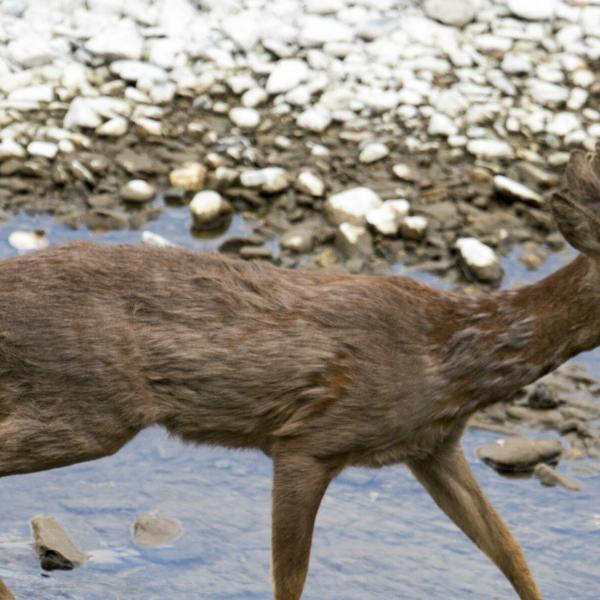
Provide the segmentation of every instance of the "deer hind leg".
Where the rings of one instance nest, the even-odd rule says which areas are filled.
[[[272,520],[272,554],[275,600],[297,600],[301,597],[308,568],[314,523],[321,500],[331,480],[339,470],[334,470],[312,457],[279,448],[272,452],[274,469]]]
[[[438,505],[471,540],[491,559],[510,581],[522,600],[543,600],[541,593],[534,580],[520,546],[504,522],[487,499],[478,484],[457,442],[452,447],[425,460],[411,462],[409,466],[412,472],[429,493]]]

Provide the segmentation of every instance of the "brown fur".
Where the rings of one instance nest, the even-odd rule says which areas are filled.
[[[159,424],[188,442],[263,449],[274,461],[273,512],[273,566],[276,600],[299,600],[308,566],[313,525],[320,501],[331,480],[347,465],[378,466],[404,461],[453,521],[500,567],[523,600],[542,599],[517,542],[480,490],[458,444],[467,419],[475,410],[506,398],[573,355],[600,344],[600,259],[589,219],[591,203],[577,196],[554,201],[559,223],[571,242],[588,254],[536,285],[474,299],[435,290],[405,278],[353,276],[286,270],[178,249],[158,249],[76,243],[0,262],[0,476],[53,468],[112,454],[148,425]],[[575,154],[569,177],[593,182],[588,161]]]

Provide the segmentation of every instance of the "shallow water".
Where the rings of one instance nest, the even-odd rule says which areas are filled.
[[[270,596],[270,461],[260,453],[185,446],[157,428],[144,432],[115,456],[50,472],[4,478],[1,483],[0,574],[19,599],[120,600],[163,599],[268,600]],[[482,554],[449,522],[402,465],[377,471],[350,468],[331,485],[319,512],[305,600],[317,600],[514,598],[511,587]],[[500,436],[472,430],[463,439],[467,455],[484,489],[520,539],[547,600],[596,600],[600,595],[600,477],[597,464],[587,460],[560,464],[559,469],[582,480],[585,490],[577,495],[558,488],[543,488],[536,479],[504,479],[475,458],[475,448]],[[43,574],[31,546],[30,518],[39,513],[56,515],[83,550],[91,552],[93,559],[74,571]],[[7,241],[8,233],[16,229],[46,228],[51,243],[73,239],[139,243],[141,232],[121,231],[97,235],[56,225],[50,217],[22,215],[0,228],[0,258],[16,254]],[[181,520],[184,534],[169,547],[154,549],[136,547],[130,531],[136,517],[151,510]],[[169,209],[147,228],[185,246],[201,249],[215,249],[224,238],[208,240],[191,237],[188,209]],[[517,251],[505,260],[505,286],[532,281],[555,269],[569,259],[569,252],[553,256],[542,269],[532,275],[517,261]],[[600,352],[579,357],[600,379]],[[247,234],[251,227],[238,216],[226,236]],[[444,285],[430,276],[416,276],[430,283]],[[589,466],[589,475],[580,472]]]

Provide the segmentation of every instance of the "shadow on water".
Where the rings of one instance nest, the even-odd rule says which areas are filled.
[[[144,432],[119,453],[106,459],[42,473],[4,478],[1,483],[2,517],[0,524],[0,575],[20,598],[84,600],[135,600],[164,598],[226,600],[266,600],[271,598],[269,568],[271,463],[262,454],[185,446],[158,428]],[[311,569],[304,599],[309,600],[338,600],[446,598],[450,599],[515,598],[510,586],[491,564],[445,517],[402,466],[378,470],[348,469],[333,483],[324,500],[317,523]],[[486,491],[522,542],[547,600],[597,600],[600,586],[600,477],[592,467],[588,476],[577,474],[585,490],[576,495],[557,488],[544,488],[534,479],[503,479],[475,458],[475,448],[499,437],[488,432],[470,431],[463,440],[469,460]],[[80,569],[43,576],[30,545],[30,518],[43,512],[58,516],[82,549],[91,553],[93,558]],[[50,217],[21,215],[0,228],[0,259],[16,254],[7,241],[8,234],[16,229],[46,229],[51,244],[81,238],[111,243],[139,243],[141,232],[120,231],[97,235],[56,225]],[[205,240],[191,237],[188,209],[169,209],[147,228],[185,247],[214,251],[226,237],[251,234],[253,226],[238,216],[224,236]],[[185,533],[170,547],[144,550],[133,543],[131,531],[135,517],[152,510],[181,520]],[[516,251],[505,260],[505,286],[532,282],[569,260],[569,252],[554,256],[534,275],[522,268]],[[579,358],[600,376],[598,351]],[[590,461],[580,461],[558,467],[570,474]],[[432,285],[445,285],[430,275],[414,275]]]

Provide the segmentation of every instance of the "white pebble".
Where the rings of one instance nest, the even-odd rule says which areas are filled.
[[[155,188],[145,180],[137,179],[136,180],[132,180],[122,186],[120,190],[120,194],[124,199],[135,202],[145,202],[153,199],[155,195]]]
[[[8,240],[10,245],[17,250],[22,251],[29,251],[42,249],[48,247],[49,244],[44,232],[38,231],[33,232],[23,231],[14,231],[9,235]]]
[[[378,194],[369,188],[363,187],[356,187],[332,195],[327,198],[324,208],[328,216],[333,223],[338,224],[345,222],[351,223],[355,225],[364,225],[367,213],[372,210],[378,208],[383,204]]]
[[[126,134],[128,129],[128,120],[122,117],[116,117],[107,121],[95,129],[95,133],[100,136],[107,137],[120,137]]]
[[[301,113],[297,118],[297,125],[306,130],[319,133],[325,131],[331,123],[332,119],[331,113],[323,108],[313,107]]]
[[[255,129],[260,123],[260,113],[252,108],[240,107],[235,107],[229,111],[229,118],[235,125],[243,129]]]
[[[55,157],[58,152],[58,147],[55,143],[40,141],[32,141],[27,147],[28,153],[32,156],[37,156],[52,159]]]
[[[230,214],[232,211],[232,207],[218,192],[209,190],[198,192],[193,198],[189,206],[194,222],[197,227],[203,228],[218,224],[221,220],[223,216]]]
[[[369,164],[375,162],[384,158],[389,155],[389,148],[385,144],[381,143],[370,143],[364,147],[361,151],[359,155],[359,161],[362,163]]]
[[[297,181],[298,187],[303,191],[305,191],[311,195],[317,197],[323,196],[325,190],[325,186],[323,182],[320,178],[310,171],[305,170],[298,174]]]

